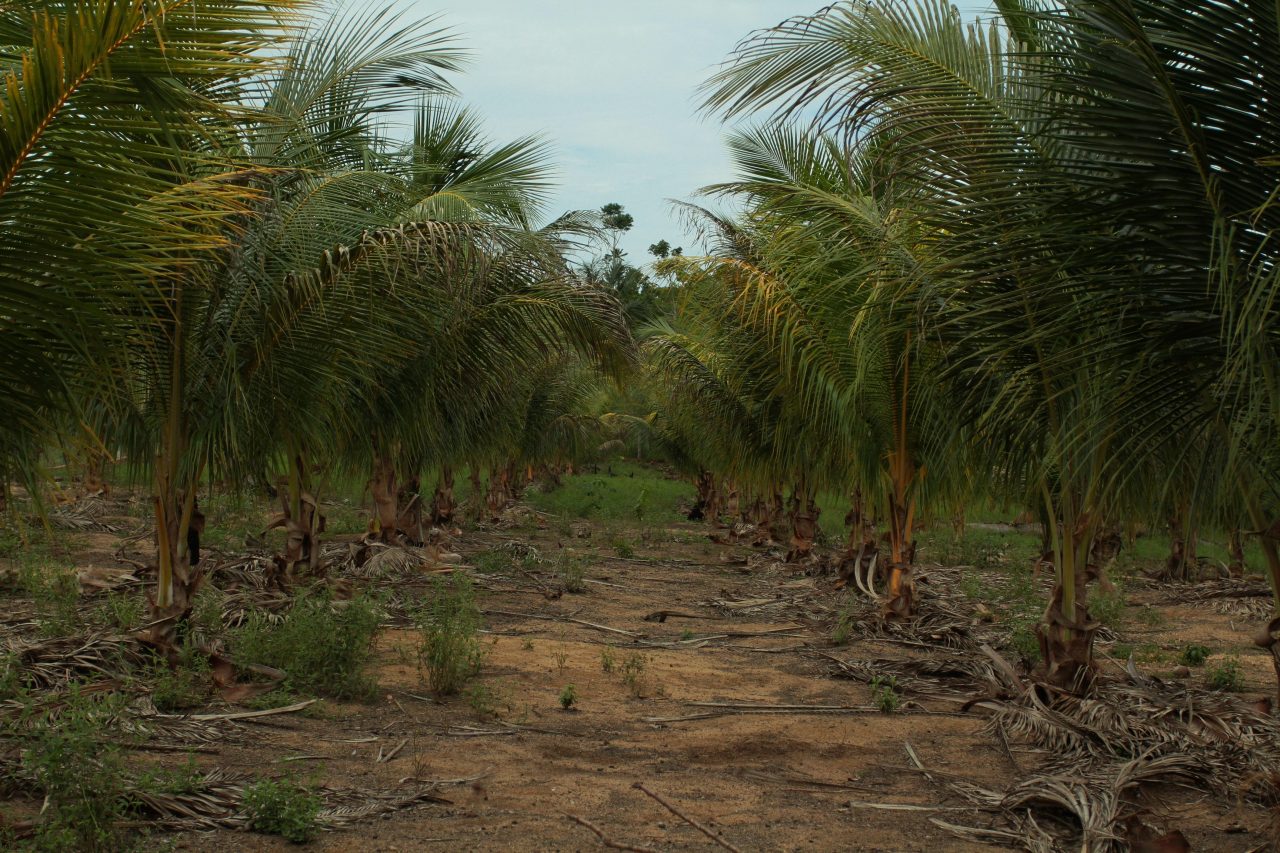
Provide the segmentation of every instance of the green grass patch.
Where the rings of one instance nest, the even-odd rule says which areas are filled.
[[[624,521],[632,523],[665,524],[684,520],[679,510],[681,503],[693,503],[694,489],[686,480],[672,479],[657,469],[631,462],[602,463],[600,474],[584,473],[563,477],[561,487],[547,492],[527,491],[524,499],[538,511],[560,518],[605,521]]]

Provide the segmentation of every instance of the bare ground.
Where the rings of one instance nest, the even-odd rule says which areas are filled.
[[[504,850],[690,849],[911,851],[1001,849],[957,836],[933,821],[982,826],[987,822],[943,782],[960,779],[1002,791],[1044,757],[1017,742],[1006,746],[986,730],[987,715],[950,697],[912,696],[893,714],[873,709],[867,684],[833,677],[833,661],[923,657],[935,653],[893,641],[858,639],[838,649],[829,642],[837,592],[830,578],[810,577],[768,560],[743,561],[749,550],[688,541],[707,528],[683,524],[666,532],[686,541],[640,546],[637,558],[619,559],[602,540],[564,538],[547,529],[465,534],[457,544],[466,556],[518,539],[551,554],[564,547],[590,557],[585,594],[548,597],[545,581],[518,573],[479,576],[488,647],[480,698],[431,699],[415,665],[416,632],[388,629],[378,643],[379,699],[367,704],[324,702],[307,714],[282,714],[237,722],[229,736],[193,756],[199,765],[258,775],[289,773],[330,785],[386,792],[438,779],[443,802],[424,804],[320,836],[311,846],[321,851]],[[1150,801],[1149,825],[1182,831],[1195,851],[1266,850],[1272,819],[1265,809],[1164,785]],[[1255,622],[1205,604],[1169,604],[1167,590],[1148,585],[1131,594],[1129,605],[1156,607],[1165,617],[1153,627],[1132,627],[1123,639],[1173,651],[1195,641],[1219,650],[1244,647]],[[205,851],[293,849],[278,838],[222,830],[176,835],[177,849]],[[1274,682],[1265,657],[1243,656],[1248,697],[1269,694]],[[113,538],[100,533],[77,562],[110,568]],[[573,710],[561,710],[557,697],[571,683],[578,698]],[[621,671],[627,660],[644,671],[628,681]],[[657,611],[676,611],[663,621],[645,619]],[[724,841],[718,844],[693,825],[695,821]],[[684,816],[664,806],[638,785],[664,799]]]

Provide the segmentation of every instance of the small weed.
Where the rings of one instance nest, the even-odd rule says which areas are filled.
[[[521,649],[525,651],[532,651],[534,648],[534,644],[530,638],[527,637],[522,640],[521,645]]]
[[[608,646],[601,650],[601,664],[603,672],[607,673],[611,673],[615,670],[616,664],[616,660],[613,648]]]
[[[1108,626],[1115,626],[1120,624],[1125,615],[1127,605],[1123,591],[1118,587],[1109,591],[1097,589],[1089,596],[1088,609],[1090,614],[1096,621]]]
[[[224,632],[223,616],[225,600],[224,594],[211,584],[205,584],[198,591],[194,601],[191,622],[197,634],[207,641],[221,637]]]
[[[564,711],[568,711],[577,703],[577,695],[576,690],[573,684],[567,684],[561,691],[559,695],[559,703]]]
[[[319,798],[291,780],[283,779],[278,781],[262,780],[247,787],[244,794],[243,807],[249,818],[249,829],[260,833],[279,835],[292,842],[303,843],[311,840],[317,832],[317,818],[322,804]]]
[[[634,558],[635,554],[634,547],[624,539],[618,538],[612,542],[612,547],[616,556],[623,559],[629,559]]]
[[[1008,647],[1018,654],[1025,663],[1032,665],[1040,661],[1041,653],[1039,639],[1036,633],[1034,621],[1026,621],[1016,625],[1010,633],[1008,639]]]
[[[637,652],[631,652],[624,660],[621,667],[621,678],[633,698],[643,698],[649,690],[648,665],[649,661],[647,657]]]
[[[1211,654],[1211,650],[1206,646],[1193,644],[1185,646],[1181,653],[1180,660],[1181,664],[1189,667],[1202,665],[1207,661]]]
[[[73,686],[56,718],[37,716],[29,721],[34,724],[22,756],[22,765],[44,795],[43,817],[38,823],[33,843],[35,850],[58,851],[62,850],[111,851],[121,849],[123,840],[118,824],[124,816],[124,767],[119,748],[101,740],[102,723],[124,709],[119,697],[83,694]]]
[[[499,574],[508,572],[515,566],[512,554],[506,551],[496,550],[490,550],[477,555],[471,560],[478,574]]]
[[[899,709],[901,702],[898,685],[895,676],[874,676],[869,683],[872,691],[872,704],[883,713],[892,713]]]
[[[77,575],[73,568],[40,562],[31,562],[22,564],[19,570],[19,584],[32,599],[35,605],[42,635],[50,637],[64,636],[75,632],[83,624],[78,607],[80,587]]]
[[[580,594],[586,591],[585,572],[585,565],[581,559],[562,552],[557,559],[556,572],[566,592],[573,594]]]
[[[459,573],[448,580],[436,578],[430,600],[420,609],[415,618],[421,637],[419,661],[426,674],[427,685],[437,695],[456,694],[468,680],[479,672],[484,655],[479,636],[481,618],[471,581]]]
[[[493,687],[480,683],[476,683],[467,688],[465,693],[468,703],[475,714],[481,718],[493,718],[498,716],[498,709],[505,699]]]
[[[204,776],[192,757],[188,756],[185,764],[178,768],[145,771],[137,782],[137,787],[141,790],[155,793],[176,795],[191,794],[198,791]]]
[[[686,629],[682,631],[680,636],[681,640],[686,642],[694,639],[695,635],[693,631],[689,629]]]
[[[127,631],[135,629],[142,623],[144,614],[143,601],[139,595],[132,595],[126,592],[109,593],[99,608],[100,618],[110,627],[119,631]]]
[[[834,629],[832,633],[832,643],[836,646],[843,646],[848,644],[852,638],[854,627],[854,621],[852,611],[852,600],[846,606],[839,611]]]
[[[1243,689],[1244,683],[1242,670],[1238,659],[1233,656],[1224,660],[1217,666],[1209,670],[1206,675],[1206,684],[1211,690],[1233,692]]]
[[[562,675],[567,667],[568,653],[562,650],[556,652],[554,656],[558,672]]]

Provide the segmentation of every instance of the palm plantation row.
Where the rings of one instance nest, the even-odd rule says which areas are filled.
[[[1256,535],[1276,587],[1277,318],[1275,249],[1274,8],[1147,2],[1001,2],[996,19],[970,25],[944,2],[912,3],[849,2],[751,36],[704,88],[708,112],[759,123],[730,137],[737,179],[708,189],[745,211],[731,218],[688,207],[709,242],[709,254],[667,257],[658,268],[680,284],[679,310],[640,331],[650,396],[629,423],[650,428],[673,460],[698,479],[706,515],[735,514],[763,526],[788,515],[794,560],[812,551],[819,490],[848,494],[852,507],[841,569],[882,594],[885,619],[911,620],[928,601],[913,584],[914,534],[923,519],[961,517],[970,503],[996,497],[1040,517],[1056,583],[1040,635],[1049,678],[1076,687],[1091,664],[1088,588],[1117,529],[1138,522],[1231,530]],[[46,449],[58,442],[88,461],[119,457],[153,491],[158,560],[152,638],[169,644],[199,584],[200,485],[281,479],[281,581],[316,568],[324,512],[312,478],[337,469],[368,473],[379,538],[420,545],[426,516],[450,518],[454,470],[489,468],[495,509],[530,465],[570,459],[599,410],[598,380],[634,370],[638,353],[615,293],[573,274],[565,256],[593,227],[581,214],[545,222],[548,151],[533,138],[495,146],[456,102],[449,80],[462,59],[445,32],[372,13],[355,25],[309,24],[305,3],[247,2],[37,4],[2,16],[6,44],[0,314],[6,346],[0,424],[5,482],[38,483]]]
[[[691,208],[715,243],[710,257],[668,260],[689,284],[684,315],[645,344],[668,393],[659,426],[694,464],[726,479],[739,505],[780,509],[787,488],[795,556],[811,548],[818,488],[852,494],[850,539],[841,563],[850,575],[882,575],[884,617],[910,620],[924,603],[912,580],[913,533],[921,517],[953,518],[977,498],[1012,502],[1041,518],[1056,582],[1039,634],[1047,678],[1063,687],[1079,687],[1090,670],[1095,623],[1088,612],[1089,584],[1104,568],[1121,528],[1137,523],[1173,527],[1175,577],[1200,526],[1228,530],[1238,554],[1243,530],[1257,536],[1273,590],[1280,592],[1276,440],[1280,412],[1277,229],[1276,9],[1259,4],[1175,3],[1158,0],[1007,0],[993,20],[969,24],[946,2],[846,2],[751,36],[704,87],[707,109],[730,118],[764,114],[767,121],[730,137],[739,176],[706,192],[737,201],[747,212],[734,221]],[[1256,642],[1276,653],[1270,628]],[[866,524],[879,520],[882,543]]]
[[[158,560],[152,639],[168,644],[199,586],[200,484],[280,480],[285,546],[276,563],[283,580],[316,567],[323,516],[310,480],[314,471],[342,466],[370,473],[381,539],[396,542],[400,525],[420,545],[421,476],[443,470],[435,512],[448,519],[451,463],[496,464],[551,454],[557,438],[572,438],[565,395],[555,389],[594,371],[617,372],[633,361],[633,346],[614,297],[570,275],[564,247],[591,229],[587,218],[575,215],[541,223],[550,167],[546,147],[536,139],[489,143],[474,115],[458,106],[445,76],[460,64],[450,38],[427,22],[406,25],[386,13],[311,25],[302,4],[270,1],[217,4],[88,3],[6,13],[7,39],[25,62],[10,65],[6,122],[3,332],[7,350],[2,438],[7,480],[36,481],[41,452],[55,436],[89,462],[118,457],[153,488]],[[408,134],[391,134],[395,122],[408,122]]]

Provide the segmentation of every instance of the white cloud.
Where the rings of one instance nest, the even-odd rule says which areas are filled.
[[[456,31],[473,58],[464,75],[454,81],[467,101],[485,115],[495,140],[538,133],[552,140],[560,165],[561,190],[554,201],[556,210],[597,207],[612,200],[624,204],[637,224],[623,245],[636,263],[647,259],[646,246],[664,237],[676,244],[690,242],[678,217],[668,209],[666,198],[690,199],[699,186],[730,177],[732,171],[722,144],[722,127],[697,113],[697,87],[747,34],[795,15],[811,13],[822,5],[821,0],[649,0],[637,2],[575,0],[535,3],[524,0],[403,0],[400,5],[412,16],[439,16],[440,23]],[[986,0],[969,0],[967,8],[986,7]]]

